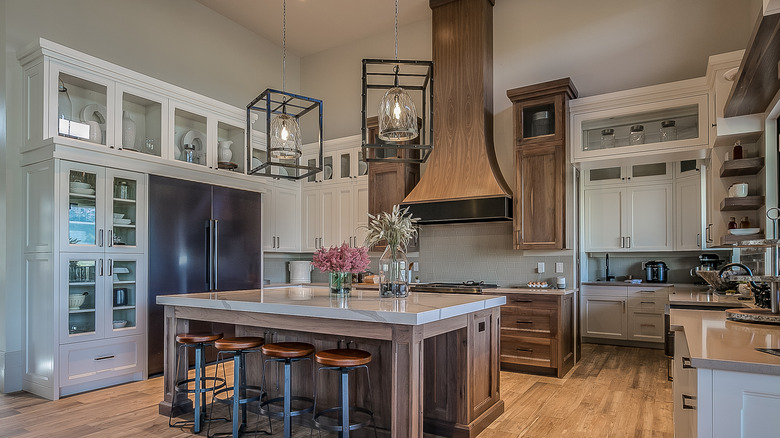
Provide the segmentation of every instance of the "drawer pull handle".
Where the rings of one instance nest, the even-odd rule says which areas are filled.
[[[688,394],[682,394],[682,409],[687,410],[696,410],[696,407],[694,403],[687,403],[690,402],[688,401],[695,402],[696,398],[696,396],[686,395]]]
[[[526,352],[533,352],[533,349],[523,348],[518,348],[515,350],[519,351]]]
[[[640,304],[655,304],[655,301],[641,301]]]
[[[655,327],[655,324],[642,324],[639,326],[644,327]]]
[[[521,303],[531,303],[534,301],[532,300],[525,300],[515,299],[514,302]]]
[[[696,367],[693,367],[691,363],[691,359],[688,357],[681,357],[682,364],[682,368],[685,369],[693,369]]]
[[[653,290],[641,290],[637,292],[644,294],[650,293],[651,294],[656,292]]]
[[[517,323],[520,324],[533,324],[533,321],[528,321],[518,320]]]
[[[114,354],[109,356],[105,356],[99,357],[94,358],[95,361],[97,361],[111,359],[115,358]]]

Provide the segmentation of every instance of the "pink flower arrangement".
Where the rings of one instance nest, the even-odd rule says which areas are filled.
[[[314,253],[312,264],[322,272],[344,272],[357,273],[364,272],[370,263],[370,260],[367,254],[368,249],[364,247],[353,248],[345,243],[339,247],[321,248]]]

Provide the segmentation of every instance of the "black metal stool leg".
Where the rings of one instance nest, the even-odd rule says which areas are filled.
[[[340,415],[341,419],[342,429],[338,434],[339,438],[348,438],[350,429],[349,414],[349,375],[348,377],[349,370],[345,368],[341,368],[341,385],[340,398],[341,410]]]

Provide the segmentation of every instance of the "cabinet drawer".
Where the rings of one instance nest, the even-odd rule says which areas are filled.
[[[667,287],[639,287],[635,288],[631,287],[633,288],[628,288],[628,297],[650,298],[668,300],[669,288]]]
[[[501,327],[502,331],[506,331],[510,334],[517,332],[524,333],[531,333],[552,336],[556,335],[556,311],[551,309],[535,309],[503,306],[501,309]]]
[[[546,367],[556,367],[552,355],[552,339],[501,335],[501,361],[510,363],[532,365]]]
[[[632,311],[629,317],[629,339],[632,340],[652,342],[664,342],[664,330],[663,312],[648,312]]]
[[[628,293],[628,286],[603,286],[583,285],[581,290],[583,296],[596,296],[619,297],[626,297]]]
[[[632,296],[628,298],[628,305],[630,309],[649,311],[663,311],[668,301],[667,297],[639,296]]]
[[[535,309],[539,309],[543,308],[548,309],[556,309],[558,305],[558,296],[554,295],[532,294],[517,294],[511,293],[509,294],[504,294],[506,297],[506,305],[502,306],[502,309],[508,308]]]
[[[144,350],[144,336],[131,336],[126,338],[118,338],[84,342],[64,345],[60,347],[60,386],[64,386],[126,374],[138,372],[143,370]]]

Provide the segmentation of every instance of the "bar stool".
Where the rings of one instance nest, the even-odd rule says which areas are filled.
[[[232,434],[220,433],[210,434],[210,424],[207,433],[208,437],[223,436],[230,436],[237,438],[241,433],[248,432],[256,433],[257,430],[251,431],[245,430],[247,423],[247,407],[250,402],[262,400],[263,390],[257,386],[251,386],[247,384],[245,363],[247,354],[261,352],[257,348],[264,344],[263,337],[235,337],[233,338],[223,338],[214,342],[214,347],[218,350],[217,362],[222,364],[224,377],[224,363],[227,356],[232,356],[234,366],[233,371],[233,386],[225,387],[214,392],[211,408],[213,412],[214,402],[226,404],[232,409]],[[248,395],[252,391],[256,395]],[[239,411],[241,411],[241,417],[239,420]],[[219,397],[224,394],[224,398]]]
[[[176,381],[173,388],[173,400],[175,404],[179,392],[195,394],[194,407],[194,421],[180,421],[172,424],[173,408],[169,414],[169,427],[179,427],[192,424],[194,433],[199,433],[202,425],[201,411],[206,407],[206,393],[216,391],[225,386],[225,380],[216,376],[216,369],[214,377],[207,377],[205,369],[205,348],[223,337],[223,334],[207,334],[183,333],[176,336],[177,347],[176,362]],[[181,380],[178,372],[182,358],[181,351],[183,347],[184,351],[188,348],[195,349],[195,378],[190,378],[186,375]],[[207,382],[211,382],[210,387]]]
[[[265,367],[268,362],[276,362],[284,364],[284,391],[283,396],[267,400],[261,403],[261,412],[266,413],[271,417],[282,418],[284,426],[284,438],[291,438],[291,418],[297,416],[313,411],[313,398],[298,396],[292,396],[291,367],[292,363],[303,360],[310,360],[310,355],[314,352],[315,348],[312,344],[297,342],[281,342],[279,343],[271,343],[262,345],[262,354],[270,359],[264,360],[263,371],[265,377]],[[301,401],[312,404],[305,408],[297,410],[292,410],[292,401]],[[283,412],[273,412],[269,405],[283,400]]]
[[[375,438],[377,433],[372,410],[361,407],[349,405],[349,372],[361,368],[365,368],[368,384],[368,396],[370,401],[371,393],[370,377],[367,364],[371,362],[372,357],[369,352],[356,349],[331,349],[315,353],[315,361],[323,366],[318,368],[317,379],[319,381],[319,371],[326,370],[332,370],[339,371],[341,376],[340,385],[339,406],[318,411],[316,407],[317,401],[317,382],[315,382],[315,411],[313,419],[317,429],[332,432],[338,432],[338,437],[348,438],[351,431],[365,427],[370,423],[374,428]],[[368,415],[370,420],[359,423],[350,423],[350,412],[360,412]],[[322,420],[329,417],[320,418],[324,415],[334,412],[338,414],[334,420],[338,420],[338,424],[325,424]]]

